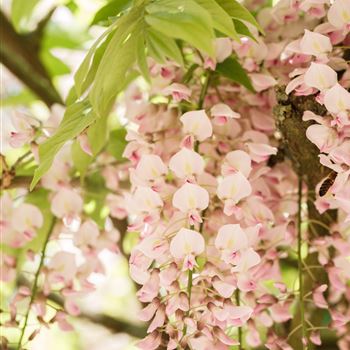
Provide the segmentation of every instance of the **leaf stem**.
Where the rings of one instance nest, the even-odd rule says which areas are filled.
[[[306,339],[305,316],[304,301],[303,266],[304,264],[302,256],[302,231],[301,229],[302,223],[302,178],[303,177],[299,176],[298,185],[298,203],[297,224],[297,228],[298,250],[298,266],[299,288],[299,297],[300,319],[300,323],[302,335],[301,344],[302,342],[302,349],[304,350],[305,348],[304,340]]]
[[[243,349],[242,344],[242,338],[243,340],[242,333],[242,328],[240,325],[238,328],[238,340],[239,342],[238,349],[241,350]],[[240,306],[240,290],[237,288],[235,291],[235,295],[236,305],[239,306]]]
[[[205,79],[201,90],[198,105],[198,109],[202,109],[204,104],[205,97],[207,93],[210,81],[211,76],[211,72],[208,71],[205,75]]]
[[[34,280],[31,292],[31,296],[30,300],[25,316],[23,327],[22,326],[20,337],[17,346],[17,350],[20,350],[22,347],[22,343],[27,325],[32,305],[34,303],[38,287],[38,282],[41,270],[43,266],[46,253],[47,246],[54,227],[56,222],[56,218],[54,217],[53,217],[51,225],[44,242],[41,253],[41,256],[38,268],[35,274]]]

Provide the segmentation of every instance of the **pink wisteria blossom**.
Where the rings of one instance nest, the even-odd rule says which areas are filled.
[[[309,87],[313,87],[321,91],[326,90],[334,86],[337,82],[337,74],[332,68],[325,64],[317,63],[312,62],[310,68],[306,71],[304,79],[305,80],[305,84],[309,86]]]
[[[177,177],[191,179],[193,176],[202,174],[204,170],[205,164],[202,156],[196,152],[185,147],[180,150],[180,151],[173,155],[169,162],[169,168],[174,172]]]
[[[111,276],[112,263],[129,261],[129,276],[136,283],[135,296],[140,302],[138,316],[144,324],[145,339],[132,341],[141,350],[165,349],[227,350],[234,346],[244,349],[267,348],[273,350],[307,349],[316,345],[322,349],[327,331],[336,336],[339,350],[350,349],[349,270],[350,174],[350,71],[347,53],[350,41],[350,4],[348,0],[281,0],[270,6],[257,0],[231,7],[233,13],[244,5],[253,12],[260,28],[229,14],[226,22],[219,13],[228,9],[218,0],[219,7],[208,6],[213,1],[191,1],[175,8],[168,1],[142,2],[134,6],[145,6],[146,26],[142,32],[141,49],[126,75],[128,82],[111,106],[112,110],[79,133],[56,154],[49,169],[31,193],[16,179],[32,171],[32,165],[46,165],[45,142],[60,133],[55,110],[46,122],[22,115],[12,117],[14,131],[9,135],[10,147],[30,149],[28,160],[18,168],[12,155],[2,162],[4,178],[10,184],[2,192],[0,226],[3,244],[7,249],[1,263],[1,279],[14,285],[19,272],[28,273],[29,284],[36,283],[35,289],[17,285],[3,315],[5,327],[25,329],[22,347],[27,337],[22,310],[28,306],[33,337],[44,327],[56,323],[62,331],[73,331],[74,318],[86,315],[84,297],[95,290],[101,281]],[[180,19],[191,25],[206,11],[213,21],[200,21],[200,28],[213,25],[213,38],[200,37],[202,48],[179,38],[176,20]],[[151,42],[143,39],[153,30],[149,20],[174,15],[174,39]],[[101,54],[120,33],[116,30],[96,48],[86,82],[93,78]],[[85,105],[95,114],[94,85],[73,103]],[[96,155],[96,144],[102,140],[90,134],[103,118],[109,122],[95,134],[106,131],[108,139]],[[78,143],[90,162],[82,165],[73,150]],[[56,310],[48,300],[58,295],[63,304]],[[135,10],[132,6],[116,17],[118,23]],[[244,69],[222,73],[233,62]],[[236,39],[224,36],[235,28],[239,35]],[[133,45],[132,32],[122,44]],[[163,38],[164,33],[154,29],[154,38]],[[105,89],[100,89],[102,109]],[[139,25],[139,18],[126,31]],[[128,81],[139,70],[137,80]],[[212,43],[212,52],[203,49]],[[190,8],[193,16],[185,17]],[[36,270],[38,279],[30,274]]]
[[[202,222],[200,212],[208,207],[209,203],[209,194],[205,189],[198,185],[189,183],[185,183],[182,187],[175,192],[172,202],[174,207],[187,214],[189,218],[189,223],[192,225],[197,222]]]
[[[196,140],[203,141],[208,138],[212,135],[212,125],[205,111],[200,109],[199,111],[191,111],[186,113],[182,115],[180,119],[183,124],[183,131],[188,137],[192,137]],[[192,145],[194,141],[190,142],[185,142],[185,146],[186,144]]]
[[[231,215],[235,212],[236,208],[236,204],[242,199],[250,195],[252,190],[249,181],[245,178],[243,174],[239,172],[233,174],[223,178],[219,184],[217,191],[217,194],[220,199],[224,201],[225,205],[224,212],[227,215]]]
[[[182,228],[171,241],[170,246],[170,252],[173,257],[177,259],[182,260],[184,269],[192,270],[197,264],[195,258],[203,252],[205,248],[205,243],[204,239],[202,235],[196,231]]]

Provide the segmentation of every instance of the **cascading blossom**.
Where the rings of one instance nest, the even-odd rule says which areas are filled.
[[[140,320],[148,323],[147,336],[136,345],[143,350],[168,349],[227,350],[236,344],[240,349],[265,347],[271,350],[289,350],[299,335],[299,349],[323,344],[322,331],[327,328],[337,333],[339,349],[350,349],[349,235],[350,211],[350,73],[348,54],[350,39],[350,0],[281,0],[271,8],[258,1],[246,1],[266,35],[261,35],[251,23],[234,21],[244,33],[235,41],[225,37],[215,39],[215,56],[184,45],[185,57],[193,60],[192,72],[165,58],[162,64],[149,59],[150,85],[147,93],[134,81],[117,101],[125,111],[128,128],[124,153],[125,163],[109,163],[110,154],[104,150],[97,158],[108,195],[97,205],[105,205],[106,213],[102,224],[87,215],[89,204],[70,176],[73,167],[70,152],[64,149],[57,155],[50,170],[40,181],[51,201],[48,207],[54,230],[48,244],[69,234],[80,258],[70,251],[57,250],[42,263],[43,297],[58,290],[66,297],[63,309],[56,313],[54,319],[62,330],[71,330],[66,314],[77,315],[80,311],[76,295],[84,295],[94,290],[90,275],[104,272],[99,255],[104,250],[119,252],[120,233],[112,223],[128,220],[127,230],[139,236],[129,256],[130,277],[138,284],[137,298],[146,305],[139,313]],[[303,103],[304,113],[297,112],[304,133],[325,171],[325,177],[315,188],[299,170],[298,160],[288,153],[288,142],[275,126],[273,109],[281,98],[277,86],[283,87],[282,106],[283,114],[276,124],[284,123],[296,106],[286,104],[287,98],[299,98]],[[17,248],[29,244],[44,225],[45,216],[35,205],[15,199],[6,192],[1,198],[5,209],[0,222],[5,244]],[[217,74],[216,67],[233,55],[247,72],[255,92]],[[37,124],[15,118],[11,140],[13,148],[34,141]],[[6,254],[2,262],[3,280],[10,281],[15,277],[16,259]],[[20,288],[13,299],[9,324],[16,325],[16,303],[30,296],[30,291]],[[92,153],[87,134],[84,130],[76,141],[85,153]],[[326,193],[321,194],[328,169],[332,179]],[[318,324],[314,316],[323,310],[329,310]],[[313,216],[308,217],[304,206],[309,206]],[[318,229],[328,231],[318,235]],[[303,145],[297,145],[301,154]],[[283,271],[287,265],[288,277]],[[310,255],[305,260],[304,251]],[[317,109],[309,110],[316,103]]]

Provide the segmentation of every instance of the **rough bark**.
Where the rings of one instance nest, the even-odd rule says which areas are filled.
[[[311,111],[323,117],[326,113],[326,109],[321,105],[316,102],[314,96],[304,96],[286,95],[284,86],[280,86],[276,90],[277,105],[274,109],[274,114],[277,128],[280,132],[282,136],[282,146],[286,155],[290,160],[295,171],[303,180],[307,187],[307,201],[308,219],[320,221],[325,226],[316,225],[315,230],[318,236],[323,236],[329,234],[329,230],[325,228],[330,226],[336,219],[337,214],[335,210],[330,210],[321,215],[315,207],[314,202],[316,197],[315,188],[318,183],[329,174],[330,170],[320,164],[318,155],[320,153],[317,147],[306,138],[306,129],[314,122],[310,121],[306,122],[302,120],[304,111]],[[315,282],[307,272],[304,273],[304,295],[308,293],[317,285],[327,282],[327,274],[323,268],[312,270],[316,281]],[[306,306],[306,317],[316,326],[320,325],[319,317],[315,317],[315,309],[313,305],[309,303]],[[300,328],[290,339],[290,345],[295,349],[302,349],[301,336]],[[296,305],[296,312],[290,326],[289,332],[299,325],[301,318],[298,305]],[[311,253],[305,260],[306,265],[319,265],[316,253]],[[313,238],[308,229],[308,239]]]

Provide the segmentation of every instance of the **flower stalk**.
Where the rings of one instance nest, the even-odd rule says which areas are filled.
[[[54,217],[53,217],[50,228],[45,239],[41,252],[41,256],[38,268],[37,268],[34,279],[33,284],[31,291],[31,295],[28,307],[25,314],[23,327],[21,328],[21,332],[19,340],[17,346],[17,350],[23,349],[22,348],[22,344],[28,322],[29,317],[31,309],[32,306],[35,300],[38,288],[38,284],[40,273],[42,269],[44,262],[46,254],[46,251],[50,237],[52,233],[56,222],[56,218]]]
[[[238,348],[239,350],[243,350],[242,344],[243,336],[242,332],[242,328],[240,325],[238,328],[238,339],[239,343]],[[240,290],[237,288],[235,291],[235,295],[236,305],[239,306],[240,306]]]
[[[306,350],[304,342],[306,338],[305,316],[304,299],[304,291],[303,270],[304,264],[302,254],[302,227],[301,229],[302,223],[302,186],[303,184],[301,175],[299,176],[298,183],[298,203],[297,226],[297,230],[298,250],[297,248],[298,254],[298,268],[299,290],[299,297],[300,319],[300,323],[302,339],[301,338],[302,348],[304,350]]]

